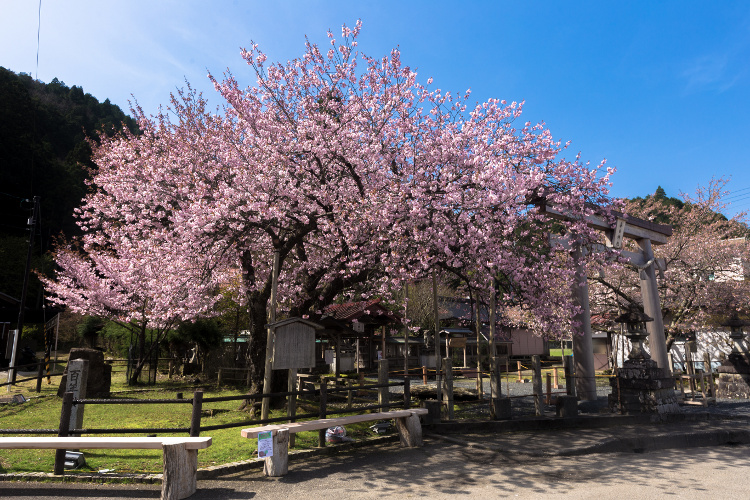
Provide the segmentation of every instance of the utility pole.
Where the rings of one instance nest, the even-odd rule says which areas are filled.
[[[29,242],[22,289],[17,327],[17,334],[20,340],[23,331],[25,308],[25,304],[27,295],[31,262],[32,255],[35,236],[38,219],[40,197],[36,196],[31,200],[22,200],[25,201],[33,201],[32,215],[28,220],[27,226],[30,228]],[[18,360],[17,351],[20,343],[16,342],[13,354],[14,359]],[[14,382],[17,370],[13,370]]]

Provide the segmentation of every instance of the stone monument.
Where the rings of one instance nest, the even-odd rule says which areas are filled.
[[[87,391],[87,397],[92,399],[101,398],[110,398],[110,392],[112,366],[104,362],[104,357],[103,352],[96,349],[84,348],[74,348],[70,350],[69,359],[69,365],[71,361],[78,359],[83,359],[88,361]],[[67,380],[69,369],[66,365],[57,394],[61,397],[67,386]]]

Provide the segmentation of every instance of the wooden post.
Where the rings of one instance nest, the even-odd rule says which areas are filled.
[[[517,361],[518,376],[518,380],[516,380],[520,383],[523,382],[522,375],[522,366],[521,361]]]
[[[288,429],[278,429],[272,437],[273,455],[264,459],[264,475],[270,477],[278,477],[286,475],[288,471],[288,453],[290,438],[294,434],[290,434]]]
[[[197,450],[188,450],[185,443],[178,443],[174,444],[163,444],[163,473],[161,497],[162,500],[180,500],[188,497],[194,494],[197,489]]]
[[[427,368],[426,366],[422,366],[422,373],[423,385],[427,385]]]
[[[552,390],[551,377],[550,373],[546,373],[546,397],[545,404],[550,405],[551,405],[551,394]]]
[[[409,375],[409,330],[408,323],[405,329],[404,340],[404,374],[405,380]],[[406,308],[405,315],[408,320],[409,317],[409,285],[407,281],[405,284]]]
[[[64,437],[68,436],[72,410],[72,404],[74,397],[73,392],[65,392],[63,397],[58,435],[60,437]],[[64,473],[65,451],[63,448],[55,451],[54,475],[61,475]]]
[[[553,384],[555,389],[559,389],[558,371],[558,367],[554,367],[554,375]]]
[[[566,389],[566,395],[571,396],[575,396],[576,394],[575,388],[576,388],[575,382],[574,380],[573,365],[571,356],[565,356],[563,361],[564,365],[564,373]]]
[[[351,411],[353,404],[353,396],[352,381],[349,377],[347,380],[347,409]]]
[[[36,385],[36,392],[39,393],[41,392],[42,381],[43,375],[44,363],[40,362],[38,365],[38,369]],[[46,336],[46,331],[45,334]]]
[[[295,422],[297,396],[296,392],[298,391],[297,382],[297,369],[289,369],[288,371],[287,392],[292,393],[288,396],[287,407],[287,415],[289,418],[289,422]],[[295,434],[289,434],[289,446],[294,447],[295,441]]]
[[[264,379],[263,390],[263,395],[271,393],[272,371],[272,359],[274,335],[274,329],[270,326],[267,330],[267,339],[265,357]],[[279,250],[275,250],[274,255],[272,273],[272,282],[270,302],[270,311],[269,324],[276,323],[276,311],[277,289],[280,260]],[[270,398],[265,396],[262,400],[261,415],[261,420],[269,419],[270,403]]]
[[[360,340],[359,333],[358,335],[355,342],[355,347],[356,351],[355,353],[356,373],[359,374],[360,372]]]
[[[506,362],[506,368],[505,372],[506,376],[506,392],[509,396],[510,395],[509,382],[510,377],[509,372],[509,354],[506,354],[505,360]]]
[[[501,378],[502,374],[500,368],[500,358],[496,356],[492,356],[490,359],[490,390],[491,398],[495,399],[501,397],[502,393],[501,384]]]
[[[327,382],[326,378],[322,377],[321,376],[320,389],[319,419],[325,419],[327,416],[327,385],[326,387]],[[320,429],[319,432],[319,447],[326,447],[325,434],[326,429]]]
[[[194,392],[192,412],[191,418],[190,435],[192,437],[198,437],[200,433],[200,426],[201,420],[202,406],[203,392],[199,390]]]
[[[422,432],[421,423],[418,415],[411,414],[411,416],[402,418],[395,419],[397,428],[399,432],[401,445],[405,447],[419,447],[423,446]]]
[[[490,405],[490,415],[493,420],[511,418],[511,412],[510,399],[501,395],[501,381],[500,358],[496,356],[490,358],[491,365],[490,370],[490,390],[491,394]]]
[[[650,356],[657,363],[658,367],[667,370],[671,375],[671,368],[668,364],[665,335],[655,271],[655,267],[653,263],[654,257],[650,239],[644,238],[637,241],[643,252],[643,259],[647,262],[652,261],[651,265],[640,271],[640,275],[641,293],[643,298],[644,312],[655,320],[646,324],[649,337]]]
[[[341,372],[340,368],[341,364],[341,335],[337,334],[335,337],[335,365],[334,376],[338,379],[340,376]]]
[[[479,400],[483,400],[483,384],[481,360],[481,324],[479,300],[479,293],[477,292],[475,305],[476,309],[476,336],[477,340],[476,353],[476,364],[477,368],[476,381],[476,386],[477,396]]]
[[[443,400],[446,407],[448,420],[453,420],[454,414],[453,382],[452,369],[452,361],[450,357],[446,357],[443,361],[443,365],[445,370],[445,383]]]
[[[544,410],[542,398],[542,383],[540,359],[540,355],[532,355],[532,371],[533,391],[536,415],[541,417],[544,413]]]
[[[381,357],[382,361],[387,359],[386,352],[386,329],[385,325],[381,327],[381,351],[382,353]]]
[[[692,357],[692,353],[691,349],[690,342],[685,342],[684,347],[685,362],[685,366],[686,374],[691,377],[688,379],[690,391],[694,394],[696,390],[695,367]]]
[[[439,402],[442,398],[442,375],[441,362],[442,358],[440,336],[440,324],[438,304],[437,281],[435,270],[433,268],[432,273],[433,308],[434,324],[435,322],[434,338],[435,353],[436,385],[436,398]]]
[[[384,385],[389,383],[389,376],[388,369],[389,371],[388,360],[383,359],[378,362],[378,385]],[[378,387],[378,403],[381,407],[385,407],[385,405],[389,404],[389,387]],[[386,409],[381,409],[381,411],[386,411]]]
[[[703,360],[704,362],[704,371],[708,374],[709,390],[710,396],[714,399],[716,396],[716,392],[714,387],[714,383],[713,370],[711,366],[711,361],[709,352],[704,352]]]
[[[410,382],[410,381],[409,377],[405,377],[404,382],[404,388],[403,392],[404,402],[404,409],[409,409],[411,405]]]

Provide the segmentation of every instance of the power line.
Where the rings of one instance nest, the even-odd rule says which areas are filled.
[[[39,0],[38,15],[38,24],[37,41],[36,64],[36,68],[35,79],[38,80],[39,53],[40,41],[41,14],[41,8],[42,0]]]
[[[750,194],[750,193],[743,193],[741,192],[750,190],[750,187],[742,188],[742,189],[730,191],[730,195],[722,199],[727,200],[738,197],[743,196]]]
[[[746,194],[744,195],[731,201],[725,200],[722,201],[726,201],[730,204],[733,204],[738,202],[750,199],[750,194]]]

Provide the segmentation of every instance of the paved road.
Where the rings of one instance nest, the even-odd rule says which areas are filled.
[[[247,499],[280,500],[320,500],[423,498],[437,499],[463,497],[476,499],[495,498],[539,499],[566,498],[585,499],[634,498],[643,499],[672,498],[697,498],[746,499],[750,490],[750,447],[744,445],[664,451],[640,454],[626,453],[596,454],[577,457],[533,458],[468,448],[455,444],[430,439],[422,449],[402,449],[394,444],[350,451],[301,463],[291,463],[289,476],[273,479],[263,477],[260,471],[243,472],[217,480],[199,480],[199,490],[190,500],[236,500]],[[27,500],[43,498],[126,499],[153,499],[159,497],[159,485],[124,485],[0,483],[0,498]]]

